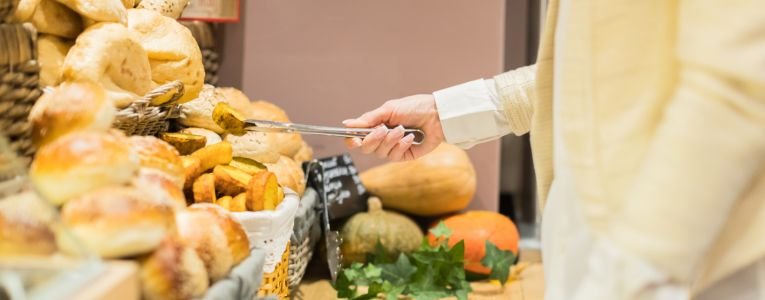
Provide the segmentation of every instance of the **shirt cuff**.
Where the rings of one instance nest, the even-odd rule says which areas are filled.
[[[463,148],[469,148],[477,144],[498,138],[511,132],[508,122],[504,113],[503,107],[498,99],[493,80],[479,79],[434,92],[433,94],[446,141]]]
[[[649,263],[620,249],[616,245],[604,240],[596,242],[588,258],[588,270],[575,295],[574,300],[623,299],[627,300],[632,299],[667,300],[682,299],[689,299],[690,289],[671,280],[669,276]]]

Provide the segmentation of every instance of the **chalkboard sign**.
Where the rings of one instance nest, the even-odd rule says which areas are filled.
[[[319,168],[311,168],[311,163],[308,162],[303,165],[308,179],[308,185],[312,186],[318,191],[322,191],[326,193],[326,200],[329,205],[328,210],[330,219],[333,220],[348,217],[356,213],[367,210],[367,200],[369,195],[361,182],[358,172],[352,160],[350,154],[346,154],[318,159],[312,163],[321,167],[321,171]],[[323,176],[318,175],[323,172]]]

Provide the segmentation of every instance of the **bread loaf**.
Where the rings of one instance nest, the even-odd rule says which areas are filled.
[[[126,23],[127,19],[126,9],[121,0],[55,0],[67,6],[81,15],[89,19],[100,22],[114,22],[124,24]]]
[[[197,210],[189,210],[176,213],[176,220],[178,227],[178,231],[181,241],[192,247],[203,261],[210,280],[214,282],[223,277],[227,274],[233,263],[232,253],[229,249],[228,240],[225,233],[218,224],[215,216],[209,212]]]
[[[93,190],[111,185],[119,185],[129,183],[138,171],[139,161],[137,154],[129,148],[127,137],[114,133],[76,132],[67,135],[40,148],[31,166],[30,173],[31,181],[43,198],[56,205],[60,205],[72,198]]]
[[[53,0],[41,0],[31,19],[31,22],[39,32],[67,38],[75,38],[83,29],[82,21],[79,15],[67,7]]]
[[[190,210],[196,210],[205,211],[211,213],[215,216],[217,222],[225,234],[228,242],[229,249],[232,255],[234,265],[239,263],[249,256],[250,252],[250,246],[248,238],[244,228],[230,213],[220,206],[214,204],[204,203],[197,203],[199,204],[194,204],[189,207]]]
[[[152,136],[130,136],[129,142],[132,149],[138,154],[141,166],[145,168],[149,168],[158,170],[168,175],[179,188],[183,187],[185,179],[185,170],[178,151],[172,146],[166,142]]]
[[[203,262],[192,248],[184,244],[176,238],[167,237],[155,251],[142,260],[140,275],[141,286],[143,298],[149,300],[197,299],[203,296],[209,285],[209,279]]]
[[[73,42],[61,38],[53,35],[42,34],[38,36],[37,45],[37,54],[39,65],[40,65],[39,82],[41,86],[55,86],[59,84],[63,62],[69,50],[72,46]]]
[[[190,30],[173,19],[163,16],[156,12],[144,9],[129,9],[128,14],[128,28],[136,34],[138,40],[145,50],[151,63],[151,79],[159,85],[176,80],[183,82],[185,92],[178,102],[183,103],[197,98],[203,86],[205,73],[200,49]]]
[[[80,242],[104,258],[129,257],[149,252],[155,249],[166,236],[173,232],[175,223],[174,212],[171,205],[150,200],[148,194],[136,188],[117,186],[111,186],[91,192],[71,200],[64,205],[61,212],[61,221]],[[59,236],[58,243],[59,248],[66,253],[77,253],[79,245],[70,243],[63,234]]]
[[[63,83],[51,92],[43,94],[34,105],[28,117],[32,127],[32,140],[38,147],[42,147],[63,136],[70,133],[83,131],[92,132],[105,132],[111,128],[116,112],[113,104],[106,94],[105,90],[99,85],[85,81],[80,82]]]
[[[62,66],[62,81],[72,81],[87,80],[101,84],[106,90],[109,96],[118,108],[123,108],[129,105],[137,98],[144,95],[154,87],[151,78],[151,68],[147,54],[132,33],[125,26],[115,23],[99,23],[88,28],[79,36],[67,55]]]
[[[0,242],[0,257],[17,256],[45,256],[53,254],[57,250],[54,232],[50,226],[54,216],[52,207],[48,206],[32,192],[25,192],[0,200]]]

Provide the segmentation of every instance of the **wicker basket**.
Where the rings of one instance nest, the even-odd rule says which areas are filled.
[[[42,93],[38,86],[39,76],[39,66],[36,59],[36,32],[33,26],[18,24],[0,24],[0,129],[9,140],[11,148],[29,162],[35,151],[31,138],[31,126],[27,119],[29,112],[36,101]]]
[[[297,291],[300,283],[306,271],[308,265],[313,256],[315,247],[321,236],[321,230],[319,226],[318,217],[316,206],[318,202],[318,195],[314,189],[310,187],[306,189],[295,217],[295,221],[290,247],[290,259],[288,279],[290,290]]]
[[[278,296],[281,299],[289,299],[290,295],[290,289],[288,283],[288,271],[290,263],[290,245],[289,242],[283,253],[281,260],[273,272],[264,274],[261,286],[258,292],[258,296],[261,297],[272,295]]]
[[[132,103],[127,107],[117,112],[115,120],[114,127],[122,130],[128,135],[156,135],[168,130],[171,119],[180,117],[180,105],[174,103],[184,94],[184,86],[182,82],[178,81],[172,81],[158,87]],[[168,97],[167,105],[153,106],[150,104],[153,100],[160,97]]]

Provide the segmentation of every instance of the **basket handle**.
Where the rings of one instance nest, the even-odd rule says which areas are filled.
[[[159,86],[138,99],[137,98],[136,102],[141,102],[148,103],[154,106],[165,106],[174,104],[179,99],[184,95],[184,84],[178,80],[174,80]]]

